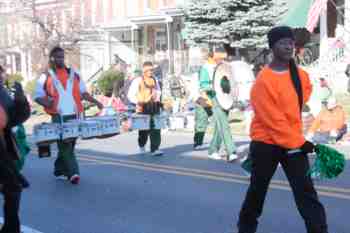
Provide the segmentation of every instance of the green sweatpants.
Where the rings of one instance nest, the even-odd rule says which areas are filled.
[[[139,130],[138,135],[138,143],[139,147],[144,147],[146,144],[148,140],[148,137],[150,137],[150,142],[151,152],[158,150],[161,143],[161,130],[159,129],[154,129],[155,126],[153,116],[151,116],[150,126],[150,130]]]
[[[79,169],[77,160],[74,152],[76,141],[77,140],[74,140],[67,142],[60,140],[61,141],[57,141],[58,151],[58,155],[54,165],[54,172],[55,176],[64,175],[70,178],[72,176],[76,174],[79,175]],[[60,116],[55,114],[52,118],[52,122],[56,123],[60,123],[61,121]],[[70,115],[68,116],[64,116],[63,118],[63,122],[65,122],[72,119],[74,119],[77,117],[74,115]]]
[[[209,150],[209,154],[211,154],[219,151],[222,143],[223,142],[227,153],[230,155],[235,152],[236,148],[232,138],[230,126],[228,120],[228,112],[225,112],[219,105],[215,97],[213,100],[213,107],[214,129],[214,134],[210,144]]]
[[[199,105],[196,105],[195,110],[195,126],[194,143],[194,147],[198,146],[203,144],[205,133],[209,124],[209,117],[212,116],[212,111],[210,107],[205,108]]]

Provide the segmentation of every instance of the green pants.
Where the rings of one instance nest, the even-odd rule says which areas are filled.
[[[205,108],[199,105],[196,105],[195,110],[195,126],[194,143],[194,147],[198,146],[203,144],[205,133],[209,124],[209,117],[212,116],[212,111],[210,107]]]
[[[150,137],[150,142],[151,152],[158,150],[161,142],[161,130],[159,129],[154,129],[155,126],[153,117],[151,116],[150,126],[150,130],[139,130],[138,135],[138,143],[139,147],[144,147],[146,144],[148,140],[148,137]]]
[[[55,166],[54,171],[55,176],[64,175],[70,177],[76,174],[79,175],[79,169],[77,160],[75,155],[74,152],[76,141],[77,140],[74,140],[67,142],[60,140],[61,141],[57,141],[58,151],[58,155],[54,165]],[[62,121],[61,120],[59,115],[54,115],[52,118],[52,122],[56,123],[60,123]],[[76,118],[75,114],[70,116],[64,116],[63,118],[63,122],[65,122],[72,119]]]
[[[230,126],[228,120],[228,112],[225,112],[219,105],[215,97],[213,100],[213,107],[214,129],[214,134],[210,144],[209,150],[209,154],[211,154],[219,151],[222,143],[223,142],[227,153],[229,155],[235,152],[236,148],[232,138]]]

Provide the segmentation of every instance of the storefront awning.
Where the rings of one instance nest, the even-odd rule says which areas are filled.
[[[288,4],[288,10],[284,16],[279,24],[289,26],[295,28],[302,28],[306,26],[308,15],[309,10],[313,1],[314,0],[289,0],[287,4]]]

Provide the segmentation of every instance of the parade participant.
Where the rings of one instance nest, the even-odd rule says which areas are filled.
[[[20,233],[20,225],[19,212],[21,192],[23,187],[23,179],[26,179],[16,170],[15,161],[20,157],[14,136],[11,129],[16,126],[22,123],[30,117],[30,108],[23,91],[22,86],[18,83],[14,83],[14,97],[12,98],[4,87],[3,82],[5,73],[3,68],[0,65],[0,183],[2,187],[1,191],[4,196],[4,223],[0,231],[0,233]]]
[[[238,158],[235,152],[235,145],[232,139],[230,127],[228,120],[228,111],[223,110],[220,106],[215,96],[215,92],[213,89],[213,75],[209,74],[214,71],[203,70],[203,74],[200,75],[199,85],[200,87],[200,96],[204,97],[202,102],[207,102],[212,105],[212,109],[214,121],[214,133],[209,148],[209,153],[208,157],[211,159],[217,160],[221,159],[219,152],[222,142],[223,142],[226,150],[227,156],[227,161],[232,161]],[[226,52],[221,48],[217,48],[214,52],[213,59],[214,64],[216,65],[222,62],[226,57]]]
[[[290,183],[298,209],[305,222],[308,233],[328,233],[324,206],[320,202],[309,173],[309,165],[307,154],[314,151],[314,145],[310,142],[305,140],[302,130],[301,111],[302,107],[309,98],[312,90],[311,84],[307,73],[296,66],[293,56],[294,44],[294,36],[290,27],[280,26],[272,29],[268,34],[268,41],[273,53],[273,59],[271,63],[263,68],[256,80],[251,92],[251,102],[254,113],[250,134],[252,141],[250,145],[250,156],[252,160],[252,166],[250,184],[240,212],[238,224],[239,233],[256,233],[258,220],[262,213],[265,198],[271,179],[280,163]]]
[[[347,131],[346,118],[346,114],[342,107],[337,103],[336,97],[329,97],[326,103],[326,107],[317,115],[310,128],[306,137],[316,143],[321,143],[326,144],[331,142],[335,142],[341,140],[344,135],[345,135]]]
[[[18,125],[12,128],[12,132],[14,135],[19,154],[19,159],[15,162],[17,170],[19,172],[23,169],[26,158],[30,151],[30,148],[27,141],[26,132],[24,127],[23,124],[18,124]],[[14,83],[12,79],[6,78],[4,81],[4,86],[13,100],[14,96],[10,94],[13,90],[13,85]],[[25,180],[27,179],[22,179],[24,185],[22,186],[25,188],[29,187],[29,183]],[[27,97],[27,100],[30,106],[30,104],[29,99]]]
[[[86,89],[84,82],[73,68],[67,68],[64,61],[65,57],[64,50],[59,47],[54,47],[49,54],[49,70],[41,75],[37,82],[35,94],[35,101],[39,104],[44,107],[45,111],[52,117],[52,122],[59,123],[78,118],[82,115],[83,109],[82,100],[88,101],[96,105],[102,111],[103,105],[89,94]],[[54,175],[58,178],[68,178],[72,184],[78,184],[80,180],[78,164],[74,152],[75,140],[67,141],[57,141],[58,149],[58,156],[55,162]]]
[[[145,153],[145,146],[147,142],[149,135],[150,139],[151,154],[155,156],[163,155],[163,152],[159,150],[159,148],[161,141],[161,129],[154,129],[154,115],[159,114],[160,110],[160,99],[161,91],[158,83],[153,76],[153,66],[152,62],[146,61],[143,65],[143,77],[138,77],[133,80],[128,93],[128,97],[131,102],[136,105],[136,113],[152,115],[151,116],[150,130],[139,130],[138,135],[138,142],[140,153]]]
[[[203,143],[205,135],[209,122],[209,117],[212,116],[212,104],[208,101],[207,96],[203,93],[205,96],[200,96],[199,89],[200,84],[199,80],[203,80],[207,78],[211,80],[213,75],[216,64],[213,58],[213,52],[207,49],[203,48],[201,52],[204,57],[206,61],[201,67],[199,71],[199,75],[198,80],[192,80],[192,82],[195,82],[195,85],[192,85],[194,89],[189,91],[191,91],[191,96],[195,103],[195,113],[194,146],[195,150],[203,148]]]

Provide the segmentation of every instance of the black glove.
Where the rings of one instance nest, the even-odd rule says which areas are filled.
[[[313,153],[315,148],[315,146],[312,142],[308,141],[305,141],[305,142],[301,147],[300,149],[305,153]]]

